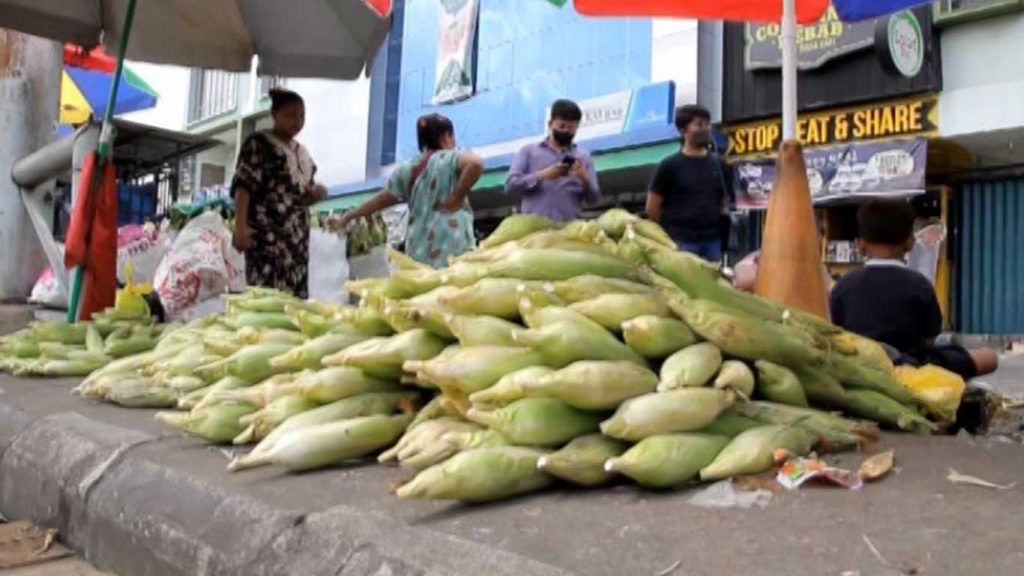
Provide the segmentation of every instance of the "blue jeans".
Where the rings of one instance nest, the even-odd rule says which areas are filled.
[[[720,263],[723,255],[722,251],[721,240],[716,239],[712,240],[695,242],[677,241],[677,244],[680,250],[694,254],[712,263]]]

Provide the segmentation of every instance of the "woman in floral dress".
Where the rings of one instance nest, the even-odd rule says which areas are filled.
[[[272,105],[273,129],[252,134],[242,146],[231,188],[236,204],[234,246],[246,255],[247,285],[274,288],[305,299],[308,285],[309,205],[326,198],[326,189],[313,180],[317,169],[308,152],[295,138],[304,126],[305,114],[304,102],[298,94],[284,90],[272,90],[270,94]]]
[[[484,170],[482,160],[472,152],[456,151],[454,129],[450,120],[438,113],[420,117],[417,123],[417,136],[420,153],[396,168],[385,189],[356,208],[343,215],[336,224],[343,229],[351,220],[367,216],[399,203],[406,202],[409,206],[409,225],[406,243],[407,254],[415,260],[435,268],[447,267],[449,258],[474,249],[473,215],[466,197]]]

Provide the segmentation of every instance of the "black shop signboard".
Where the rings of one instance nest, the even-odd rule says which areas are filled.
[[[799,84],[799,108],[803,112],[873,101],[879,101],[941,90],[941,64],[939,44],[933,33],[931,6],[922,7],[859,23],[842,22],[832,7],[818,23],[800,27],[798,34]],[[723,85],[723,122],[729,124],[781,114],[781,55],[780,30],[777,23],[726,23],[724,28]],[[841,123],[833,129],[844,129]],[[835,141],[846,141],[841,136]]]

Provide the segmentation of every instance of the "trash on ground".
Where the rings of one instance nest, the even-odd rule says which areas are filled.
[[[1011,490],[1016,486],[1016,482],[1003,485],[997,484],[974,476],[962,474],[950,467],[947,480],[954,484],[970,485],[988,488],[1002,491]]]
[[[870,457],[863,462],[859,468],[858,475],[865,481],[870,482],[881,478],[886,475],[893,469],[894,463],[894,450],[890,450]]]
[[[27,521],[15,521],[8,523],[0,524],[0,570],[15,568],[52,560],[70,555],[70,551],[63,548],[51,551],[56,540],[57,530],[38,527]]]
[[[790,490],[795,490],[808,481],[817,479],[853,490],[860,489],[863,485],[863,480],[859,475],[847,470],[830,466],[826,461],[818,459],[802,458],[788,460],[780,469],[777,476],[777,480],[779,484]]]
[[[738,492],[734,488],[730,480],[722,480],[702,490],[689,499],[689,503],[699,507],[708,508],[735,508],[748,509],[754,506],[764,509],[772,499],[772,493],[766,490],[759,490],[751,492]]]

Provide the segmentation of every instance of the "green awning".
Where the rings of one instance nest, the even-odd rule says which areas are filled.
[[[644,146],[594,154],[595,169],[599,173],[652,165],[656,164],[679,149],[679,144],[676,140]],[[315,206],[314,210],[318,212],[328,212],[350,208],[356,206],[375,193],[378,189],[372,189],[327,200]],[[474,192],[502,188],[506,183],[508,168],[500,168],[484,173],[473,188]]]

